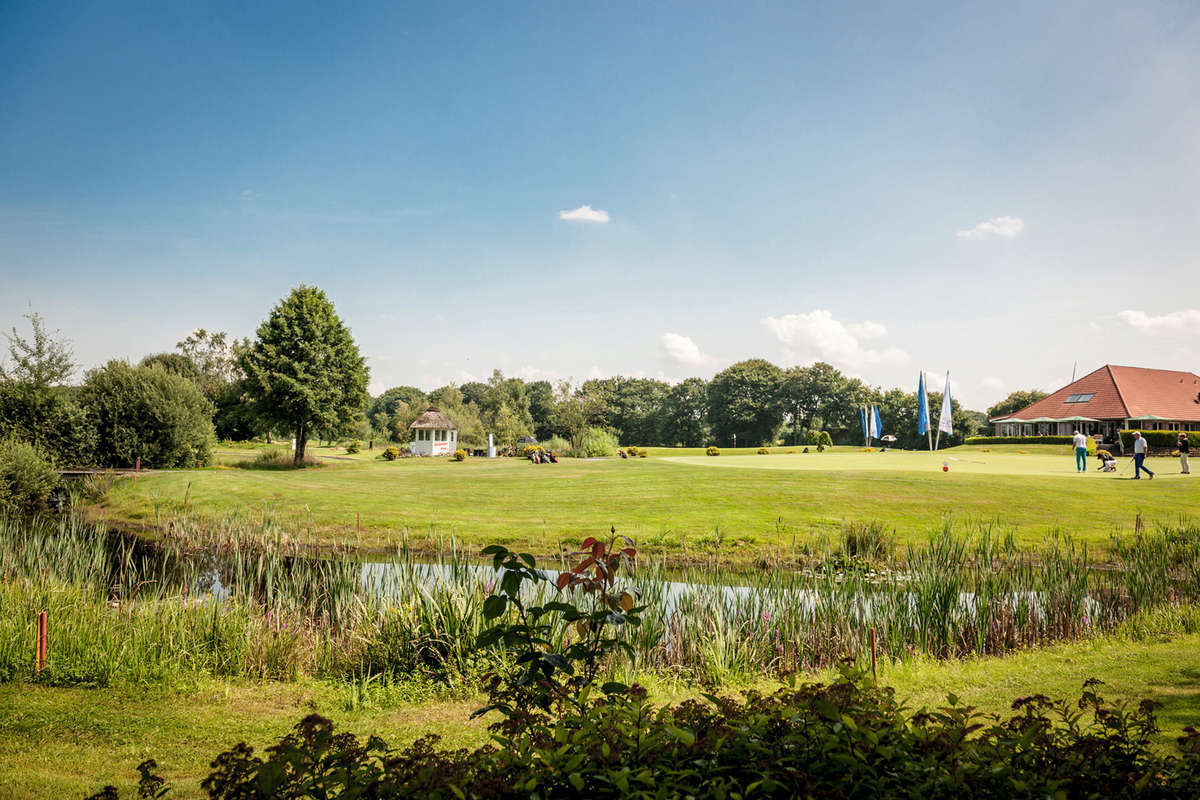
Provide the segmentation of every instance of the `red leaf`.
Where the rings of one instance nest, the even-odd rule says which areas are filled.
[[[568,584],[571,577],[569,573],[564,572],[559,574],[558,578],[556,580],[556,585],[559,590],[564,589]]]
[[[621,551],[623,555],[632,558],[636,557],[637,553],[636,549],[633,547],[627,547]]]
[[[583,541],[580,548],[585,550],[592,547],[598,541],[593,537],[588,537]]]

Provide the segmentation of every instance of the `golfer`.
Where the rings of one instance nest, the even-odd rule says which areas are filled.
[[[1076,459],[1077,471],[1081,473],[1086,472],[1087,438],[1079,430],[1075,430],[1073,437],[1073,441]]]
[[[1144,466],[1144,462],[1147,448],[1146,441],[1139,431],[1133,432],[1134,442],[1134,447],[1135,479],[1140,479],[1140,472],[1144,471],[1153,479],[1154,473]]]
[[[1182,474],[1190,474],[1188,461],[1189,449],[1189,438],[1187,432],[1181,432],[1178,437],[1177,448],[1179,453],[1181,465],[1181,470]]]

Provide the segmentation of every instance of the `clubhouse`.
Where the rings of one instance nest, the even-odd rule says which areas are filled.
[[[1076,429],[1090,436],[1099,436],[1106,442],[1116,442],[1120,430],[1145,430],[1200,431],[1200,376],[1189,372],[1106,365],[1033,404],[1014,413],[991,419],[997,436],[1034,436],[1041,435],[1070,436]]]

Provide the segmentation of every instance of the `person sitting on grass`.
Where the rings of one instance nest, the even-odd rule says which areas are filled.
[[[1100,461],[1099,470],[1105,472],[1112,472],[1116,471],[1116,459],[1108,450],[1098,450],[1097,456]]]

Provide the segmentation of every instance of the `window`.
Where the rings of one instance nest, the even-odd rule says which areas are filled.
[[[1069,404],[1076,403],[1088,403],[1095,395],[1095,393],[1083,393],[1081,394],[1075,394],[1069,395],[1065,402]]]

